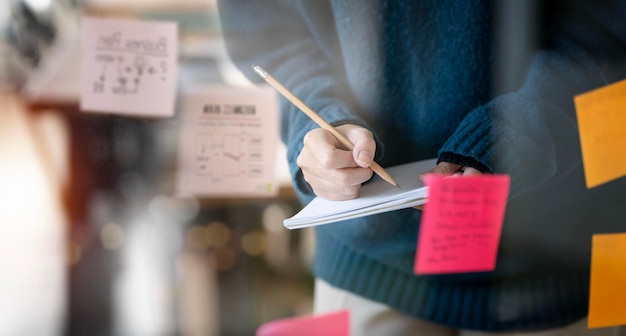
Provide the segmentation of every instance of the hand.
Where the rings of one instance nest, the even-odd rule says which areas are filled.
[[[459,165],[446,162],[440,162],[438,165],[427,173],[449,175],[451,178],[473,176],[478,176],[483,174],[477,169],[471,167],[467,167]],[[415,209],[422,210],[423,205],[419,205],[414,207]],[[423,180],[423,175],[419,178]]]
[[[331,200],[346,200],[358,197],[362,183],[370,179],[373,173],[368,167],[372,163],[376,147],[372,132],[358,125],[347,124],[336,127],[338,131],[348,138],[354,145],[354,149],[350,151],[344,150],[330,132],[320,128],[308,132],[304,138],[304,147],[297,159],[297,164],[302,170],[305,181],[310,185],[317,196]]]
[[[440,162],[436,167],[432,169],[429,173],[437,174],[450,175],[462,177],[469,176],[477,176],[483,174],[479,170],[470,167],[466,167],[459,165],[446,162]]]

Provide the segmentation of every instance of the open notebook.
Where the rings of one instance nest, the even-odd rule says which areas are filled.
[[[377,176],[362,186],[360,196],[356,199],[341,201],[330,201],[319,197],[315,198],[299,212],[292,217],[284,220],[284,226],[290,229],[294,229],[330,223],[385,212],[411,207],[426,203],[427,189],[419,178],[420,174],[428,172],[436,166],[436,159],[428,159],[386,168],[398,184],[400,188],[391,185]]]

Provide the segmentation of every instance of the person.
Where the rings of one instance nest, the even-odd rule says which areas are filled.
[[[511,176],[511,185],[495,270],[491,272],[425,275],[414,275],[413,268],[421,210],[405,209],[317,227],[313,271],[316,278],[315,307],[316,312],[347,307],[351,310],[353,335],[472,335],[519,332],[514,335],[613,335],[619,328],[587,330],[591,234],[623,230],[624,178],[592,189],[586,189],[573,96],[626,78],[626,27],[623,20],[626,4],[619,1],[532,1],[519,11],[506,6],[515,2],[432,0],[320,0],[264,1],[224,0],[218,2],[223,33],[231,60],[254,82],[262,82],[250,68],[257,63],[355,143],[352,152],[341,149],[333,138],[285,99],[281,100],[281,137],[287,147],[287,158],[297,196],[305,203],[317,195],[334,201],[358,197],[361,185],[373,176],[369,166],[373,159],[384,167],[436,157],[438,162],[433,173],[448,174],[463,170],[464,176],[495,173]]]

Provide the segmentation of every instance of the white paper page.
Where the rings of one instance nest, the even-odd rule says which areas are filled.
[[[414,197],[416,198],[401,199],[389,202],[382,203],[368,208],[359,209],[317,218],[302,218],[302,220],[297,220],[291,221],[291,219],[287,220],[288,224],[284,225],[290,229],[296,229],[319,225],[332,223],[350,219],[372,215],[407,208],[425,204],[427,200],[426,196]],[[427,193],[427,188],[425,188],[423,192]]]
[[[330,223],[342,220],[364,216],[423,204],[427,195],[427,189],[419,179],[419,175],[427,172],[435,167],[436,159],[430,159],[391,167],[386,169],[399,184],[400,188],[393,186],[376,176],[369,182],[362,186],[360,196],[355,199],[343,201],[332,201],[317,197],[293,217],[284,220],[284,225],[289,228],[297,228]]]
[[[278,148],[279,133],[278,98],[276,91],[268,87],[236,87],[215,85],[189,90],[182,95],[181,126],[180,133],[178,179],[177,188],[178,194],[211,197],[269,197],[277,195],[279,187],[278,177],[275,171],[275,154]]]
[[[82,19],[82,51],[81,110],[85,111],[136,115],[140,116],[165,117],[173,115],[176,94],[178,50],[177,23],[169,22],[92,18],[86,17]]]

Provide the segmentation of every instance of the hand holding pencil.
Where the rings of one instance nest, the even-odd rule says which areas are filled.
[[[321,178],[315,173],[309,174],[308,179],[305,173],[305,179],[311,184],[318,195],[324,197],[319,193],[328,195],[324,198],[337,199],[344,199],[356,197],[350,190],[358,189],[361,183],[368,179],[371,175],[371,171],[379,175],[382,179],[397,187],[398,185],[389,173],[382,168],[379,164],[372,160],[368,167],[372,171],[361,169],[356,163],[358,158],[349,158],[349,160],[355,163],[351,165],[347,163],[348,158],[343,157],[348,153],[335,153],[335,158],[329,162],[324,163],[330,168],[348,168],[341,171],[343,176],[338,176],[337,171],[327,174],[328,179]],[[353,151],[355,146],[353,142],[327,122],[301,100],[274,78],[266,71],[259,66],[253,66],[254,71],[276,90],[297,107],[325,131],[329,133],[342,149]],[[338,127],[345,131],[350,132],[358,138],[366,130],[359,126],[353,125],[343,125]],[[324,137],[323,131],[319,130],[315,130],[306,136],[309,138]],[[303,158],[307,156],[306,147],[298,161],[300,166],[302,162],[311,161]],[[344,194],[334,194],[326,190],[341,190]],[[317,191],[313,183],[311,183],[311,179],[321,181],[316,184],[318,190]],[[372,137],[371,144],[374,147],[370,154],[373,154],[375,148],[375,144]],[[314,153],[317,151],[310,151],[309,156],[314,156],[320,153]],[[332,182],[332,177],[337,179],[336,183]],[[369,176],[362,176],[365,172]]]

